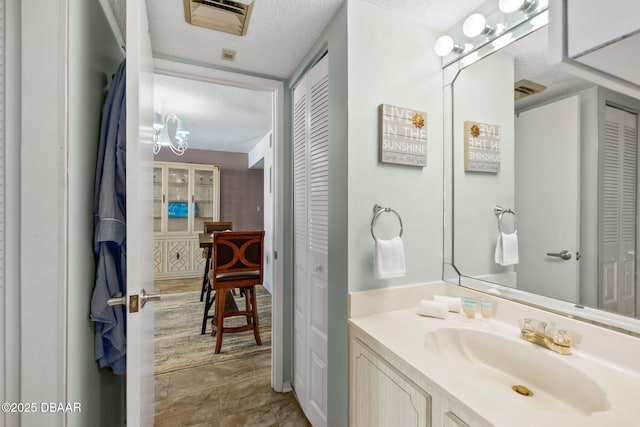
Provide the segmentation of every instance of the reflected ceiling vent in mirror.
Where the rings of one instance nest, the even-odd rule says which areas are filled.
[[[253,5],[253,0],[183,0],[184,4],[185,17],[185,21],[190,24],[242,36],[246,35],[248,25]]]
[[[541,92],[545,90],[546,86],[542,85],[526,79],[522,79],[514,83],[514,99],[519,100],[524,98]]]

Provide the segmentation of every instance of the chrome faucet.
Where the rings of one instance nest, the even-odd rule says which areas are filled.
[[[522,319],[520,322],[520,328],[521,330],[520,337],[525,340],[547,348],[562,355],[571,355],[571,338],[566,330],[547,330],[547,322],[539,321],[532,319]]]

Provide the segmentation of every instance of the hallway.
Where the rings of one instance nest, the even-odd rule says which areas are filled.
[[[272,390],[270,383],[271,369],[271,356],[270,351],[231,360],[224,360],[193,367],[155,375],[155,427],[260,427],[264,426],[285,427],[299,427],[310,426],[292,393],[278,393]],[[192,291],[200,286],[201,278],[188,279],[160,280],[155,281],[155,288],[165,295]],[[211,351],[213,352],[215,339],[211,337]]]

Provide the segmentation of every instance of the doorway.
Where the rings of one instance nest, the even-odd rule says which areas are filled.
[[[265,152],[264,161],[264,204],[259,208],[260,212],[253,211],[253,215],[262,214],[264,228],[269,236],[269,242],[265,241],[265,254],[270,268],[265,268],[265,276],[272,279],[265,278],[265,287],[270,290],[272,297],[272,346],[270,355],[271,367],[269,375],[270,387],[279,392],[288,390],[289,385],[283,381],[284,375],[283,338],[283,270],[282,263],[276,260],[276,253],[282,253],[283,231],[283,222],[281,213],[283,209],[282,195],[283,157],[282,146],[283,124],[283,86],[281,82],[179,63],[163,60],[155,60],[155,73],[164,76],[170,76],[227,86],[264,92],[269,94],[271,105],[271,131],[265,140],[272,158]],[[195,279],[196,287],[198,281],[203,281],[201,276]],[[165,108],[170,109],[169,101]],[[250,116],[244,119],[252,120]]]

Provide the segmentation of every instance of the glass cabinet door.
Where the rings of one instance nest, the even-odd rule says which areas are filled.
[[[162,220],[163,189],[162,188],[162,168],[158,167],[154,167],[153,172],[153,232],[161,232]]]
[[[185,168],[168,168],[167,187],[167,232],[181,232],[185,233],[189,231],[189,170]]]
[[[213,190],[213,186],[215,177],[212,170],[194,169],[194,232],[202,232],[204,228],[204,221],[213,221],[215,204]]]

